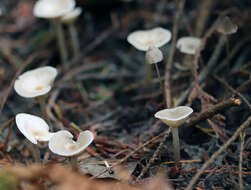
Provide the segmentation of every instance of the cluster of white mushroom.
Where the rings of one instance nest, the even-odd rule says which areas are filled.
[[[64,69],[66,69],[68,65],[67,66],[68,57],[68,53],[64,36],[64,32],[62,27],[62,23],[64,23],[68,25],[71,38],[71,40],[74,56],[75,57],[78,55],[79,51],[79,46],[77,34],[77,31],[74,25],[75,20],[77,19],[82,12],[82,9],[79,7],[75,7],[76,3],[75,4],[75,0],[38,0],[35,4],[33,11],[33,14],[37,17],[46,19],[50,20],[55,24],[57,35],[60,53],[62,64],[63,62]]]
[[[159,48],[163,46],[168,43],[171,39],[171,32],[167,29],[158,27],[153,29],[136,31],[128,35],[127,41],[137,49],[141,51],[146,51],[145,59],[146,58],[147,73],[151,70],[150,64],[155,64],[160,79],[160,75],[158,70],[157,63],[163,61],[163,54]],[[180,159],[180,152],[178,131],[178,127],[182,125],[193,111],[192,107],[184,106],[180,106],[175,108],[166,109],[159,111],[154,116],[162,121],[172,129],[173,140],[174,152],[174,160],[179,163]],[[177,41],[176,46],[179,50],[181,52],[188,55],[195,55],[200,49],[202,45],[201,39],[196,37],[186,36],[187,37],[182,37]],[[218,21],[216,30],[224,35],[232,34],[236,32],[238,28],[230,19],[229,17],[224,17]],[[149,73],[146,77],[149,78]]]
[[[49,131],[49,125],[41,118],[37,116],[25,113],[20,113],[16,115],[16,122],[17,126],[20,131],[31,143],[36,144],[41,141],[44,142],[48,142],[49,149],[54,153],[58,155],[69,157],[80,154],[84,150],[90,145],[94,138],[93,133],[87,130],[80,133],[77,141],[72,140],[73,136],[69,131],[63,130],[54,133]],[[19,76],[15,82],[14,87],[15,91],[21,96],[26,98],[30,98],[39,97],[46,95],[51,89],[54,81],[57,75],[57,69],[49,66],[45,66],[32,70],[26,72]]]
[[[158,27],[150,30],[137,31],[130,34],[127,39],[129,43],[137,49],[141,51],[146,51],[146,56],[145,54],[147,68],[149,71],[149,64],[155,64],[160,79],[158,68],[156,64],[163,60],[163,54],[159,48],[166,44],[170,41],[172,36],[170,31],[160,27]],[[174,153],[174,159],[177,163],[180,159],[179,137],[178,135],[178,127],[183,124],[188,117],[193,111],[191,107],[184,106],[174,108],[161,110],[155,114],[155,117],[162,120],[167,125],[172,128],[173,139]],[[194,37],[181,37],[177,42],[176,46],[182,53],[194,55],[199,48],[201,44],[201,39]]]

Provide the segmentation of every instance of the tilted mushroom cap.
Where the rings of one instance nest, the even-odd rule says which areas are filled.
[[[80,133],[78,138],[77,141],[72,140],[73,136],[70,132],[65,130],[61,130],[61,131],[56,132],[52,137],[49,142],[49,149],[54,153],[61,156],[65,156],[68,157],[73,156],[79,154],[89,146],[92,142],[94,138],[94,137],[93,133],[87,130]]]
[[[155,117],[161,120],[170,127],[178,127],[183,124],[188,117],[193,111],[193,109],[189,107],[185,106],[180,106],[178,107],[169,109],[165,109],[157,112],[155,115]]]
[[[43,67],[28,71],[24,73],[18,77],[14,84],[14,88],[17,93],[21,96],[23,97],[30,98],[40,96],[45,94],[49,92],[57,74],[57,70],[53,67],[47,66]]]
[[[218,21],[216,30],[221,33],[227,35],[232,34],[237,32],[238,26],[232,22],[230,18],[227,16],[226,16],[222,18]]]
[[[75,6],[75,0],[38,0],[35,4],[33,11],[33,14],[37,17],[50,19],[57,18],[73,10]]]
[[[127,37],[127,41],[132,45],[139,50],[143,51],[147,51],[148,50],[150,46],[154,46],[158,48],[164,45],[170,41],[171,39],[171,33],[169,30],[159,27],[156,28],[148,30],[142,30],[136,31],[132,33]]]
[[[78,7],[76,8],[64,15],[63,15],[61,19],[63,23],[71,23],[75,21],[79,16],[82,12],[82,8]]]
[[[149,48],[146,53],[145,58],[147,62],[147,63],[152,64],[154,64],[162,61],[163,59],[163,55],[162,51],[158,48],[154,46],[153,46],[149,47]]]
[[[200,38],[192,37],[184,37],[180,38],[177,42],[176,46],[182,53],[189,54],[196,54],[196,52],[200,47],[201,43],[201,39]]]
[[[55,133],[50,133],[49,131],[49,127],[45,121],[41,118],[37,116],[29,114],[23,113],[18,113],[15,118],[17,126],[20,131],[28,140],[34,144],[37,144],[37,141],[49,141],[49,140],[53,135]]]

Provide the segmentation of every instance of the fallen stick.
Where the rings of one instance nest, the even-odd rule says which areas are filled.
[[[209,118],[210,118],[218,113],[223,110],[230,107],[237,106],[241,105],[242,102],[241,101],[239,98],[230,98],[226,100],[208,108],[207,110],[201,113],[197,116],[191,119],[189,123],[187,123],[183,126],[188,127],[195,125],[201,121],[205,120]]]

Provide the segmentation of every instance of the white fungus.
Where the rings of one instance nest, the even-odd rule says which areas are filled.
[[[228,35],[236,33],[238,29],[238,26],[232,22],[230,18],[227,16],[226,16],[222,18],[218,21],[216,29],[217,31],[225,35]]]
[[[149,47],[153,46],[158,48],[161,47],[170,41],[172,36],[170,31],[166,29],[159,27],[148,30],[141,30],[133,32],[127,37],[127,41],[137,49],[142,51],[146,51],[150,48]]]
[[[49,141],[51,137],[52,137],[54,133],[50,133],[48,124],[41,118],[37,116],[29,114],[24,113],[20,113],[15,116],[16,124],[21,133],[31,142],[36,145],[38,141]]]
[[[61,19],[63,23],[71,23],[73,22],[79,17],[82,12],[82,8],[78,7],[76,8],[62,16]]]
[[[43,95],[47,93],[51,90],[52,86],[53,83],[57,75],[57,71],[54,67],[46,66],[45,67],[41,67],[33,70],[28,71],[19,76],[16,80],[14,84],[14,88],[17,93],[21,96],[27,98],[31,98]]]
[[[159,111],[155,114],[155,117],[161,120],[170,127],[178,127],[183,124],[188,117],[193,111],[193,109],[187,106],[181,106],[174,108],[166,109]]]
[[[49,19],[52,19],[60,17],[66,14],[74,9],[75,5],[75,0],[38,0],[35,4],[33,11],[33,14],[37,17]]]
[[[146,53],[145,58],[147,63],[151,64],[155,64],[162,61],[163,59],[163,55],[162,51],[158,48],[154,46],[151,46]]]
[[[201,40],[200,38],[192,37],[184,37],[180,38],[177,42],[176,47],[183,53],[188,54],[192,54],[192,55],[196,54],[196,51],[199,50],[201,44]]]
[[[58,155],[63,156],[69,157],[80,154],[83,151],[91,144],[94,138],[94,137],[93,133],[87,130],[80,133],[78,138],[77,141],[75,141],[73,140],[73,136],[70,132],[65,130],[61,130],[61,131],[56,132],[52,137],[49,142],[49,149],[54,153]]]

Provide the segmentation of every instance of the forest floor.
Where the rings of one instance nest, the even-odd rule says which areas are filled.
[[[0,151],[0,189],[36,190],[45,189],[73,190],[90,189],[161,189],[211,190],[232,189],[251,190],[251,52],[251,4],[249,0],[237,1],[232,0],[216,1],[207,0],[199,1],[134,0],[98,1],[78,0],[77,4],[83,8],[83,12],[76,22],[80,46],[79,55],[73,59],[68,28],[64,26],[69,53],[69,69],[63,72],[54,31],[48,20],[33,17],[34,2],[30,0],[1,0],[0,5]],[[79,171],[71,170],[68,166],[68,159],[52,154],[45,145],[40,147],[43,164],[34,163],[31,145],[16,127],[15,115],[22,112],[42,116],[36,98],[22,98],[14,91],[13,86],[16,79],[23,72],[47,65],[56,67],[59,73],[47,98],[47,113],[54,132],[65,128],[77,136],[81,130],[91,130],[95,135],[94,142],[78,157]],[[153,66],[153,80],[151,84],[145,82],[145,53],[137,50],[127,42],[127,36],[133,31],[160,27],[168,29],[172,32],[171,42],[161,48],[165,59],[158,65],[165,94],[160,86]],[[181,162],[175,164],[173,157],[172,136],[168,127],[153,116],[158,110],[183,105],[192,107],[194,112],[184,125],[179,128],[181,152]],[[183,36],[196,36],[202,39],[202,47],[192,59],[184,55],[176,48],[175,41]],[[222,16],[229,16],[238,27],[237,32],[226,37],[216,31],[216,23]]]

